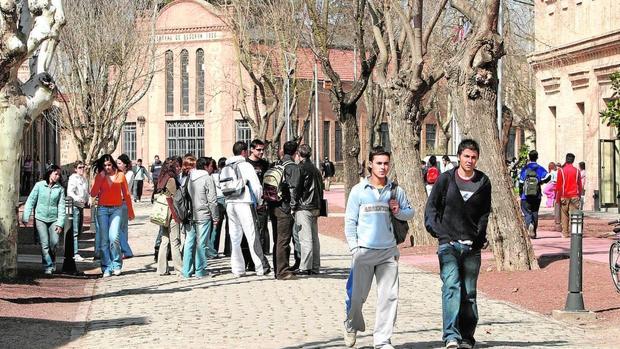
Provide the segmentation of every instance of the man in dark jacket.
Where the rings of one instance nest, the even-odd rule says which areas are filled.
[[[312,152],[311,147],[306,144],[302,144],[299,148],[298,152],[301,158],[299,165],[299,171],[300,173],[299,182],[296,188],[297,194],[297,205],[294,209],[295,213],[295,225],[298,232],[301,250],[301,261],[299,269],[300,273],[310,275],[314,275],[319,273],[320,263],[320,246],[318,232],[318,218],[323,197],[322,178],[321,174],[311,160],[311,156]]]
[[[425,211],[425,227],[430,234],[439,240],[438,255],[440,266],[440,276],[443,283],[442,292],[443,338],[447,348],[472,348],[475,343],[474,334],[478,319],[476,296],[476,287],[481,261],[481,249],[487,245],[486,230],[491,207],[491,182],[483,172],[475,169],[479,154],[479,146],[474,140],[465,139],[458,146],[459,167],[441,174],[429,196]]]
[[[289,264],[291,237],[292,239],[293,221],[292,207],[297,207],[296,187],[299,182],[299,168],[294,159],[298,146],[296,142],[292,141],[287,141],[283,146],[283,155],[280,163],[284,165],[284,177],[281,185],[282,199],[279,203],[270,204],[270,213],[272,221],[276,222],[276,228],[274,232],[275,250],[273,257],[273,263],[276,269],[276,278],[282,280],[290,279],[295,277]]]
[[[246,161],[252,165],[262,185],[264,173],[269,169],[269,162],[264,159],[265,143],[259,139],[254,139],[250,145],[250,154],[246,160]],[[267,225],[268,219],[268,214],[266,205],[262,205],[256,208],[257,214],[257,229],[259,234],[259,238],[264,254],[269,254],[270,246],[270,242],[269,233]]]
[[[334,163],[330,161],[328,157],[326,156],[323,163],[321,165],[321,170],[324,180],[324,190],[330,191],[331,180],[332,178],[335,174],[335,168]]]

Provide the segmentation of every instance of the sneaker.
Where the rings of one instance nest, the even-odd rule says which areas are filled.
[[[390,344],[389,343],[384,345],[383,345],[379,347],[375,347],[375,348],[382,349],[394,349],[394,347]]]
[[[49,269],[45,269],[44,272],[45,275],[52,275],[53,273],[53,269],[51,268],[47,268]]]
[[[236,278],[240,278],[246,275],[244,274],[246,273],[241,274],[237,274],[233,273],[233,276]]]
[[[121,269],[116,269],[113,271],[113,275],[118,276],[120,276],[122,272]]]
[[[294,280],[298,278],[292,273],[287,273],[279,277],[277,277],[277,279],[282,280]]]
[[[105,271],[103,274],[103,276],[104,278],[111,277],[112,274],[108,271]]]
[[[267,267],[265,271],[264,270],[263,274],[257,275],[260,276],[268,276],[270,275],[272,270],[271,269],[270,267]]]
[[[459,345],[457,341],[455,340],[451,340],[447,342],[445,348],[448,349],[458,349],[459,347]]]
[[[460,344],[459,348],[464,349],[472,349],[473,347],[473,345],[468,342],[465,341]]]
[[[356,331],[350,332],[348,332],[345,328],[343,331],[344,342],[346,346],[350,348],[354,346],[356,342]]]
[[[73,261],[80,262],[84,261],[84,259],[81,255],[77,254],[75,254],[73,258],[75,260]]]
[[[529,224],[528,229],[528,233],[530,238],[535,239],[536,239],[536,233],[533,224]]]

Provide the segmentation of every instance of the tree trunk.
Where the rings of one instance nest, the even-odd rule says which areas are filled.
[[[436,146],[435,153],[439,155],[444,155],[448,154],[448,146],[450,138],[448,136],[443,128],[440,121],[439,123],[438,121],[438,128],[437,126],[438,131],[436,134]]]
[[[359,164],[358,160],[360,151],[360,143],[359,130],[356,116],[357,108],[357,104],[340,104],[340,116],[339,121],[341,124],[343,136],[343,152],[345,201],[348,200],[348,196],[353,186],[359,183]]]
[[[396,175],[398,184],[404,189],[411,204],[415,211],[414,219],[411,222],[409,234],[413,237],[413,242],[416,246],[425,245],[432,245],[436,244],[436,240],[427,233],[423,223],[425,205],[427,200],[427,196],[420,166],[420,158],[419,145],[420,139],[419,134],[415,129],[413,124],[406,120],[404,116],[409,112],[403,109],[408,107],[404,104],[394,105],[393,101],[389,99],[386,103],[389,126],[390,139],[392,150],[392,168]]]
[[[26,110],[25,105],[8,104],[0,107],[0,159],[2,175],[5,180],[0,182],[0,225],[0,278],[13,278],[17,276],[17,219],[16,208],[18,201],[20,177],[20,159],[22,152],[22,140]],[[14,103],[15,96],[9,97],[9,103]],[[2,91],[0,98],[6,98],[6,91]]]
[[[537,261],[528,235],[524,227],[524,222],[518,204],[518,199],[512,191],[511,183],[498,137],[498,131],[496,127],[496,94],[489,89],[485,89],[477,99],[465,98],[465,119],[458,122],[464,125],[463,132],[463,138],[470,137],[479,142],[481,149],[480,159],[478,167],[488,175],[493,185],[492,196],[492,211],[487,232],[489,241],[494,253],[496,268],[500,270],[521,270],[538,269]]]

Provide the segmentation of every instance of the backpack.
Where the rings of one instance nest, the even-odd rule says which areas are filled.
[[[189,223],[191,219],[192,215],[192,207],[191,198],[188,191],[188,185],[190,180],[189,176],[185,179],[185,184],[177,190],[173,197],[173,202],[176,213],[178,218],[184,223]]]
[[[523,188],[523,192],[526,197],[538,197],[540,189],[540,182],[536,170],[531,168],[528,168],[525,173],[525,178]]]
[[[222,192],[225,197],[237,197],[241,196],[244,192],[245,188],[245,181],[242,176],[240,172],[238,167],[238,163],[229,164],[224,166],[220,172],[219,178],[220,188]]]
[[[281,185],[284,180],[284,171],[286,166],[293,163],[292,161],[288,161],[276,165],[266,171],[263,177],[263,199],[268,202],[280,202],[282,199],[282,187]]]
[[[428,169],[426,176],[426,182],[429,184],[434,184],[439,176],[439,170],[435,167],[433,166]]]

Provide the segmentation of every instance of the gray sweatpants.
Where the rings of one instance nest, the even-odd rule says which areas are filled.
[[[300,210],[295,213],[295,225],[297,226],[299,239],[301,250],[301,263],[299,269],[303,271],[308,271],[310,270],[318,273],[320,268],[320,245],[318,231],[318,220],[319,210]]]
[[[374,346],[379,347],[390,343],[394,325],[396,321],[397,311],[399,282],[398,275],[398,263],[397,259],[399,255],[398,249],[395,245],[393,248],[378,250],[359,247],[353,255],[350,273],[346,286],[346,298],[345,302],[346,310],[345,329],[349,332],[358,331],[365,332],[365,325],[362,310],[372,284],[372,279],[376,277],[377,292],[376,318],[374,332]]]

